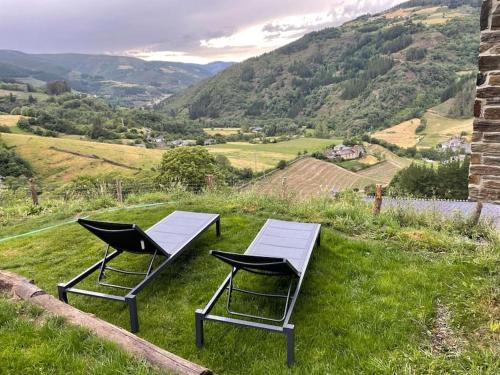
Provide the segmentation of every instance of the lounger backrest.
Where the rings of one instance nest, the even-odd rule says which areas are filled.
[[[241,254],[218,251],[213,250],[209,253],[224,262],[238,269],[243,269],[251,272],[263,274],[283,275],[300,276],[300,274],[286,259],[282,258],[256,256]]]
[[[165,255],[169,255],[135,224],[130,224],[116,223],[79,219],[78,223],[84,227],[110,246],[111,247],[119,251],[124,251],[136,253],[143,253],[152,254],[156,251]]]
[[[319,235],[320,228],[319,224],[295,222],[269,219],[259,232],[254,240],[245,253],[245,255],[259,256],[281,258],[285,259],[301,274],[305,271],[311,254]]]

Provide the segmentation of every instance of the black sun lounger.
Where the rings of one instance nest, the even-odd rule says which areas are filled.
[[[69,292],[81,295],[107,299],[126,303],[129,308],[131,332],[137,332],[139,328],[136,299],[136,295],[179,255],[212,224],[216,222],[216,234],[220,237],[220,216],[215,214],[175,211],[144,232],[136,224],[127,224],[103,222],[80,219],[77,222],[98,237],[107,244],[106,250],[103,259],[96,263],[85,271],[67,283],[58,285],[59,300],[68,303],[67,293]],[[124,252],[139,254],[151,256],[146,272],[129,271],[109,266],[109,262]],[[109,294],[73,288],[96,271],[99,271],[97,281],[99,285],[126,290],[129,292],[124,296]],[[112,271],[127,275],[134,275],[145,276],[142,281],[132,288],[104,282],[105,271]],[[153,270],[153,265],[157,255],[166,258]],[[114,250],[110,254],[110,248]]]
[[[285,334],[287,338],[287,362],[290,367],[294,361],[294,325],[289,323],[303,282],[306,271],[314,246],[320,244],[320,224],[301,223],[275,220],[270,219],[265,224],[244,254],[238,254],[212,250],[211,254],[232,267],[230,273],[203,310],[198,309],[195,314],[196,332],[196,345],[200,348],[203,344],[203,320],[234,324],[238,326],[257,328]],[[232,310],[231,301],[234,292],[283,299],[285,303],[284,311],[281,318],[274,318],[249,314]],[[239,269],[256,274],[289,277],[288,294],[271,294],[237,288],[234,284],[234,278]],[[210,312],[227,289],[227,298],[226,309],[229,315],[237,316],[238,318],[223,316],[211,315]]]

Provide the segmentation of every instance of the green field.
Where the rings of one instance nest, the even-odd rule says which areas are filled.
[[[128,174],[136,173],[136,170],[122,167],[103,161],[102,158],[144,170],[149,170],[158,164],[163,154],[163,150],[153,150],[129,146],[100,143],[80,140],[44,137],[24,134],[11,134],[5,133],[0,136],[7,146],[14,147],[16,153],[31,164],[36,174],[47,182],[58,183],[67,182],[79,175],[99,175],[117,172]],[[79,156],[61,150],[76,152],[89,157]],[[101,158],[101,159],[91,158],[92,154]]]
[[[49,97],[46,93],[33,92],[15,91],[0,89],[0,97],[3,96],[8,96],[12,93],[15,97],[20,99],[27,100],[31,94],[34,98],[35,98],[39,100],[44,100],[48,98]]]
[[[301,204],[291,200],[281,200],[255,195],[236,195],[223,193],[183,197],[178,196],[175,204],[157,208],[124,210],[91,216],[98,219],[136,223],[145,229],[175,209],[222,213],[222,237],[218,239],[212,229],[205,234],[138,296],[141,337],[174,353],[211,369],[220,374],[369,374],[422,373],[489,374],[498,373],[498,315],[494,316],[498,273],[498,254],[490,240],[478,231],[479,243],[458,234],[459,222],[441,222],[437,217],[419,218],[410,214],[383,214],[377,218],[372,216],[370,206],[348,196],[344,199],[320,199]],[[229,267],[207,254],[210,249],[243,252],[268,217],[323,223],[322,244],[314,252],[292,320],[296,328],[296,364],[290,371],[285,364],[285,340],[281,335],[207,322],[205,326],[205,346],[199,351],[194,344],[194,310],[204,306],[229,271]],[[55,296],[57,283],[66,281],[102,256],[102,243],[75,223],[57,229],[0,243],[0,266],[32,279],[38,285]],[[30,340],[41,344],[29,352],[26,346],[12,346],[10,339],[2,334],[0,340],[7,340],[3,346],[17,362],[21,373],[29,373],[23,365],[54,360],[55,352],[48,349],[50,335],[17,337],[19,343]],[[77,307],[119,326],[128,328],[128,311],[120,303],[71,295],[70,302]],[[148,259],[131,255],[117,262],[116,266],[144,267]],[[273,291],[281,284],[276,280],[261,278],[255,287]],[[99,362],[107,352],[103,349],[97,353],[88,350],[89,363]],[[85,342],[77,334],[72,347],[85,347]],[[82,287],[95,288],[95,280],[91,280]],[[443,323],[447,330],[444,338],[440,334]],[[216,307],[216,313],[224,313],[224,306]],[[64,364],[64,353],[57,352]],[[27,353],[17,355],[24,347]]]
[[[295,158],[299,152],[303,153],[305,151],[312,152],[319,151],[330,145],[340,143],[340,139],[325,139],[311,138],[305,137],[283,142],[266,144],[252,144],[240,142],[233,142],[211,146],[209,148],[210,152],[227,156],[231,162],[233,166],[240,168],[250,168],[256,171],[260,171],[275,167],[280,160],[291,160]]]
[[[158,149],[148,149],[131,146],[103,143],[74,139],[68,137],[60,138],[42,137],[29,134],[10,134],[6,133],[1,136],[4,142],[32,165],[36,174],[46,181],[60,183],[69,181],[79,175],[100,175],[115,172],[130,174],[137,173],[135,169],[150,170],[160,162],[162,154],[169,151]],[[222,154],[228,157],[232,165],[239,168],[250,168],[257,171],[275,167],[279,160],[290,160],[296,157],[298,152],[313,152],[340,141],[312,138],[301,138],[274,144],[252,144],[239,142],[216,145],[207,147],[212,154]],[[129,169],[106,162],[101,159],[107,159],[111,161],[127,165],[134,169]],[[64,151],[76,152],[86,156],[79,156]],[[85,157],[97,155],[100,159]]]

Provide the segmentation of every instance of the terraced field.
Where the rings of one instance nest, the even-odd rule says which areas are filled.
[[[387,160],[371,167],[358,172],[359,175],[366,177],[380,180],[384,185],[388,185],[391,181],[395,174],[401,170],[402,168],[398,165],[391,161]]]
[[[369,184],[384,183],[381,180],[351,172],[332,163],[327,162],[308,157],[300,160],[296,162],[284,170],[275,173],[261,180],[248,188],[251,189],[256,189],[260,192],[279,194],[285,189],[287,193],[294,194],[301,197],[331,193],[333,191],[339,191],[347,189],[362,189]]]

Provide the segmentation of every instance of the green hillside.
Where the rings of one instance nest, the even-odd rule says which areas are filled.
[[[296,41],[279,49],[236,65],[166,101],[163,105],[163,110],[195,119],[221,119],[247,122],[288,118],[306,121],[313,125],[324,123],[339,133],[359,133],[390,126],[423,114],[425,110],[454,96],[464,83],[460,78],[464,72],[475,72],[477,63],[479,10],[477,0],[437,0],[409,2],[378,15],[360,17],[337,28],[330,28],[308,34]]]

